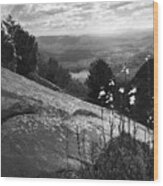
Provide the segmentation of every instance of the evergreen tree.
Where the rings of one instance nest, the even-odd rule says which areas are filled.
[[[145,60],[147,60],[142,66],[133,79],[130,83],[130,87],[129,88],[131,91],[132,87],[135,87],[137,89],[137,93],[135,95],[136,100],[135,101],[135,106],[132,116],[149,127],[152,128],[153,128],[153,120],[154,96],[154,59],[152,58],[148,58]]]
[[[64,67],[60,66],[56,60],[57,59],[51,58],[50,58],[47,65],[47,70],[46,79],[47,79],[53,83],[61,87],[61,88],[65,88],[68,84],[71,78],[68,70],[63,68]]]
[[[89,89],[89,96],[88,94],[90,101],[91,101],[95,103],[100,104],[99,99],[98,101],[98,96],[101,89],[101,88],[105,89],[106,92],[110,91],[114,91],[112,90],[108,90],[112,87],[109,86],[110,79],[111,81],[114,77],[111,69],[105,61],[101,59],[98,59],[90,65],[89,74],[88,79],[87,77],[86,83]]]
[[[8,53],[13,53],[14,56],[16,52],[17,57],[18,56],[19,56],[17,60],[17,67],[16,69],[17,73],[18,73],[25,76],[29,74],[30,72],[34,72],[36,70],[37,62],[37,52],[38,50],[37,43],[34,36],[30,35],[27,31],[24,31],[24,30],[19,24],[14,21],[11,15],[9,15],[4,21],[3,19],[3,24],[5,27],[6,31],[10,37],[10,38],[13,42],[12,46],[13,45],[15,49],[11,52],[11,50],[10,48],[10,52],[7,50],[6,54]],[[1,32],[3,32],[3,30],[1,27]]]
[[[17,59],[16,50],[13,38],[11,36],[7,31],[5,24],[4,20],[3,22],[2,20],[1,27],[1,58],[2,66],[9,69],[13,71],[16,71],[17,65]]]
[[[48,65],[47,63],[47,68],[46,79],[47,79],[52,82],[56,84],[56,79],[58,71],[59,66],[57,60],[53,58],[49,58]]]

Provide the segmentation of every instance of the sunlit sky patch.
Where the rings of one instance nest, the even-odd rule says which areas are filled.
[[[32,4],[10,5],[2,5],[1,9],[2,15],[2,20],[6,15],[11,14],[15,20],[16,20],[26,29],[31,33],[37,36],[42,35],[74,35],[93,34],[97,34],[101,35],[106,34],[119,34],[124,32],[137,31],[144,31],[153,29],[153,0],[141,0],[143,1],[131,2],[133,1],[119,2],[102,2],[64,3],[42,4]]]

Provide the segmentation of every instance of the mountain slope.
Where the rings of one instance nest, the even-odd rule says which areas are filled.
[[[81,164],[91,164],[92,144],[96,144],[95,152],[97,157],[104,145],[104,140],[108,141],[110,137],[110,122],[113,118],[114,126],[113,136],[118,136],[119,134],[118,127],[121,121],[119,116],[116,112],[112,112],[108,110],[104,110],[104,118],[102,123],[101,118],[101,107],[88,103],[61,92],[54,91],[25,78],[6,69],[2,69],[1,73],[2,77],[1,100],[2,122],[1,132],[2,140],[1,150],[2,160],[2,176],[7,176],[18,177],[22,176],[27,177],[42,177],[45,175],[52,173],[54,177],[60,177],[60,173],[64,170],[77,170],[81,168]],[[135,123],[137,130],[136,139],[143,141],[146,140],[152,140],[152,131],[147,129],[139,124]],[[128,120],[126,117],[122,117],[125,125],[125,129],[127,132]],[[130,121],[131,133],[133,136],[133,130],[134,122]]]

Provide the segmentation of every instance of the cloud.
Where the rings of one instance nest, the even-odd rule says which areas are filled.
[[[78,34],[107,34],[120,33],[134,29],[136,30],[141,29],[143,30],[153,28],[153,1],[149,0],[145,1],[131,2],[130,1],[124,2],[112,2],[74,3],[36,4],[9,5],[2,5],[2,18],[4,18],[7,14],[11,14],[23,27],[35,35],[39,35]]]
[[[122,7],[126,7],[124,6],[132,4],[132,2],[115,2],[111,4],[110,5],[111,10],[112,9],[116,9]]]

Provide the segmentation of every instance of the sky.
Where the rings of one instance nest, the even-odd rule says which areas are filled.
[[[125,32],[144,31],[153,29],[153,0],[143,0],[135,2],[129,1],[121,2],[102,2],[64,3],[42,4],[30,4],[8,5],[1,5],[1,18],[4,19],[10,13],[14,19],[21,24],[21,26],[32,34],[36,36],[47,35],[74,35],[97,34],[99,35],[120,34]]]

